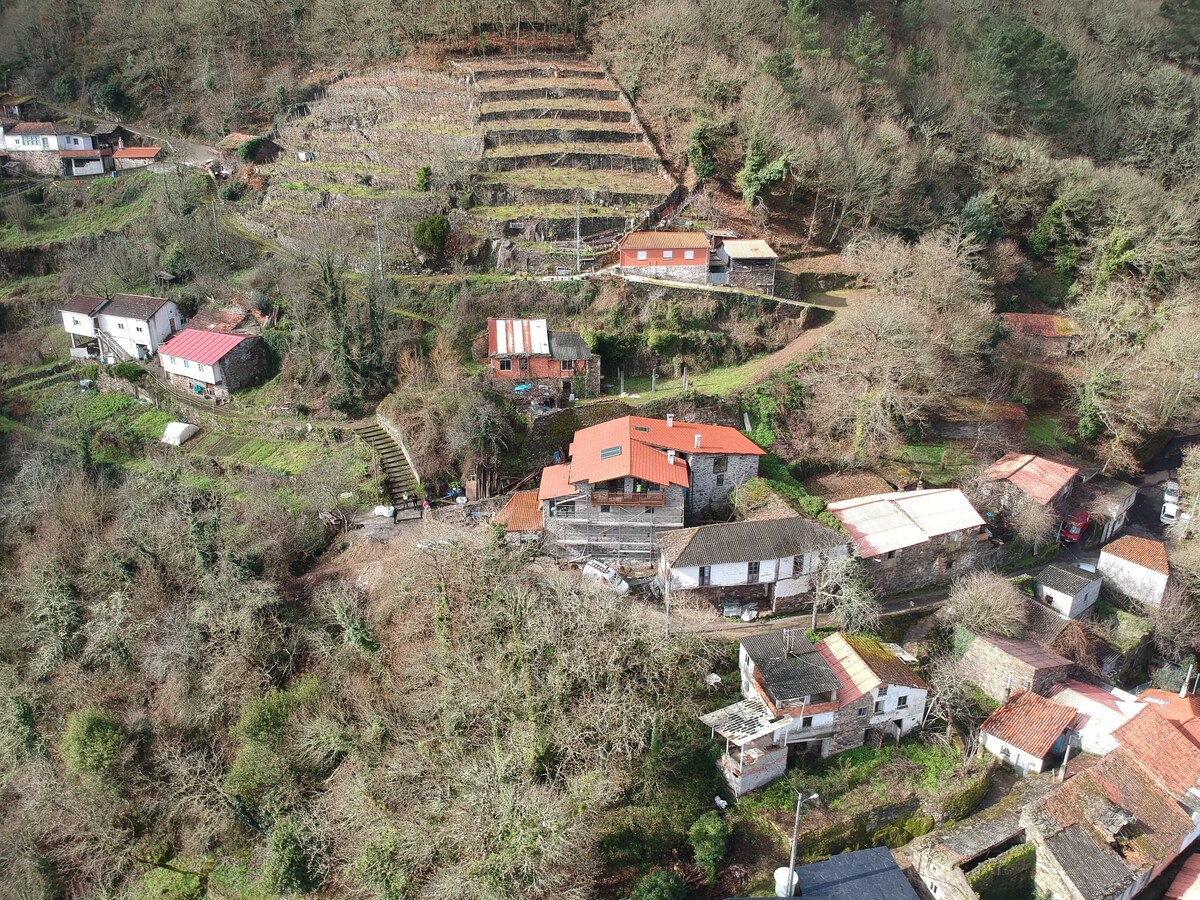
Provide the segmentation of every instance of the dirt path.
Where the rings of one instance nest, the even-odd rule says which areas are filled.
[[[771,373],[784,367],[800,358],[815,348],[821,339],[837,327],[839,321],[844,321],[844,315],[835,312],[833,318],[820,326],[808,329],[784,347],[747,365],[760,370],[749,378],[749,382],[760,381]],[[826,296],[828,301],[821,304],[823,308],[836,308],[834,301],[841,299],[843,303],[840,308],[848,312],[861,305],[874,291],[863,289],[849,289],[840,291],[829,292]]]

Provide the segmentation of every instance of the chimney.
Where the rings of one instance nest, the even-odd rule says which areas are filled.
[[[665,416],[667,428],[673,428],[674,414],[668,414]]]
[[[1189,668],[1183,682],[1178,695],[1183,698],[1188,696],[1188,687],[1193,671],[1193,665],[1189,663]]]
[[[698,434],[694,434],[694,448],[698,450],[701,446],[702,435],[697,433]]]
[[[676,451],[673,449],[667,449],[667,461],[669,465],[674,465],[676,458]]]

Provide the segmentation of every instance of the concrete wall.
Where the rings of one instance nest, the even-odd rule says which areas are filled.
[[[954,578],[971,571],[990,566],[994,553],[993,546],[973,529],[934,538],[924,543],[898,550],[892,558],[881,556],[864,560],[866,569],[879,593],[884,595],[900,593],[950,581]]]
[[[620,249],[620,265],[624,268],[634,269],[636,274],[649,274],[646,269],[700,269],[703,276],[702,280],[706,280],[710,254],[707,249],[690,249],[640,250]],[[698,278],[695,272],[683,280],[693,281]]]
[[[181,322],[179,311],[173,302],[167,302],[148,320],[107,315],[102,312],[98,317],[99,329],[132,356],[139,359],[143,355],[138,352],[139,347],[145,348],[149,355],[155,353],[160,345],[172,334],[171,323],[173,319],[177,330]]]
[[[1097,566],[1097,570],[1109,586],[1128,598],[1152,605],[1160,604],[1168,582],[1168,576],[1141,566],[1119,557],[1101,551]]]
[[[733,488],[746,483],[758,474],[759,455],[715,455],[702,452],[689,451],[681,454],[688,462],[691,485],[689,497],[689,508],[693,514],[702,514],[714,504],[724,502]],[[726,459],[726,470],[723,474],[713,471],[717,461]],[[676,424],[676,428],[686,431],[685,424]]]

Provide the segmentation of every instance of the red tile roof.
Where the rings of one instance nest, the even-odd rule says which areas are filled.
[[[58,151],[59,157],[65,159],[97,159],[103,157],[112,155],[112,150],[109,148],[97,148],[93,149],[64,149]]]
[[[621,243],[621,249],[638,250],[663,249],[699,249],[708,250],[709,240],[705,232],[651,231],[629,233]]]
[[[628,416],[576,431],[570,447],[570,463],[564,464],[565,474],[557,467],[549,467],[544,473],[539,495],[543,499],[572,492],[566,485],[584,482],[594,484],[618,478],[632,477],[655,484],[689,486],[690,478],[687,463],[681,456],[671,463],[665,451],[674,449],[680,454],[737,455],[763,455],[764,451],[732,427],[679,422],[669,426],[665,420]]]
[[[1165,575],[1170,573],[1165,545],[1160,541],[1130,535],[1126,535],[1103,547],[1101,553],[1116,557]]]
[[[1200,750],[1153,707],[1148,707],[1112,734],[1115,738],[1162,787],[1178,800],[1200,785]],[[1200,799],[1200,795],[1194,795],[1193,802]]]
[[[152,159],[159,155],[161,151],[161,147],[123,147],[113,151],[114,158],[137,159]]]
[[[191,329],[184,329],[159,348],[160,356],[169,356],[179,358],[206,365],[216,364],[240,343],[252,337],[248,335],[243,335],[216,333]]]
[[[541,531],[543,527],[542,516],[537,490],[516,491],[495,518],[496,524],[504,524],[506,533],[515,533]]]
[[[1145,691],[1139,695],[1139,699],[1152,706],[1178,729],[1194,744],[1200,747],[1200,696],[1192,695],[1181,697],[1175,693],[1152,688]]]
[[[1195,853],[1184,861],[1177,875],[1164,895],[1164,900],[1200,900],[1200,853]]]
[[[24,135],[50,135],[81,134],[82,132],[62,124],[47,122],[21,122],[7,129],[7,134]]]
[[[897,657],[873,639],[857,636],[849,636],[838,632],[829,636],[817,644],[818,649],[842,684],[838,697],[839,703],[843,706],[857,699],[875,688],[885,684],[892,684],[927,690],[929,686]]]
[[[1078,333],[1079,329],[1075,323],[1064,317],[1051,314],[1009,313],[1001,313],[1003,320],[1018,334],[1035,337],[1064,338]]]
[[[1035,455],[1009,452],[986,470],[986,477],[993,481],[1006,480],[1042,505],[1049,504],[1059,492],[1079,474],[1078,468],[1055,462]]]
[[[1076,719],[1076,711],[1071,708],[1047,699],[1029,691],[1019,691],[987,718],[981,727],[982,731],[1039,759],[1044,758],[1066,729],[1070,728]]]

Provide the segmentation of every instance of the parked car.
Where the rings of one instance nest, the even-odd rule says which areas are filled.
[[[1168,501],[1163,503],[1160,514],[1160,522],[1165,525],[1173,525],[1179,522],[1186,522],[1190,521],[1191,517],[1190,513],[1181,512],[1178,503]]]
[[[625,594],[629,592],[630,586],[622,576],[611,566],[598,560],[590,559],[583,566],[581,574],[583,578],[605,585],[619,594]]]
[[[1180,499],[1180,487],[1178,481],[1170,479],[1163,484],[1163,504],[1167,503],[1178,504]]]
[[[1090,522],[1090,514],[1083,510],[1078,510],[1069,517],[1063,524],[1060,535],[1062,540],[1067,543],[1075,543],[1080,541]]]

